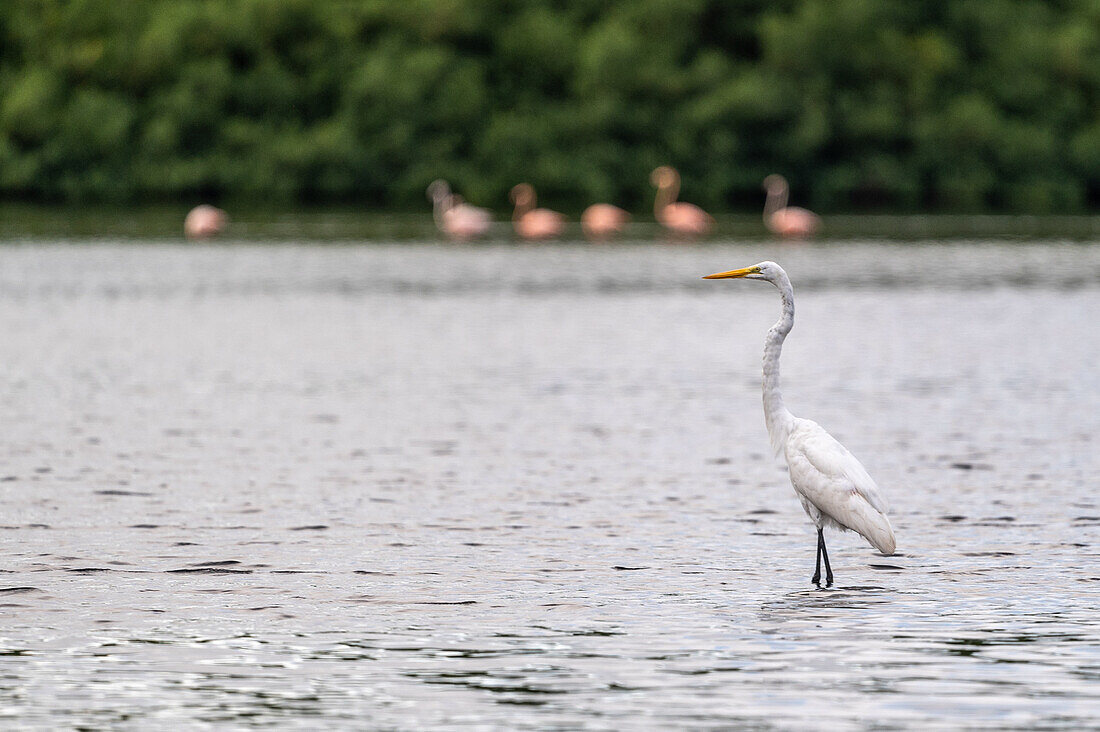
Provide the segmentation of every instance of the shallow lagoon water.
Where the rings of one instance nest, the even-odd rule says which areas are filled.
[[[221,245],[32,242],[0,248],[0,511],[0,717],[8,727],[236,726],[514,729],[1088,727],[1100,711],[1100,450],[1100,331],[1100,249],[1079,245],[998,243],[659,246]],[[785,394],[794,413],[818,420],[862,459],[891,502],[899,555],[883,558],[853,533],[829,536],[836,587],[813,588],[814,533],[768,446],[759,404],[759,362],[764,333],[778,315],[778,297],[763,283],[698,280],[701,275],[766,259],[784,263],[794,280],[798,313],[783,359]]]

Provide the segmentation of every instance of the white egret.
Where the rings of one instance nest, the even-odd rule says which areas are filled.
[[[766,261],[750,267],[708,275],[705,279],[741,278],[767,281],[777,287],[782,299],[782,315],[766,336],[763,361],[763,403],[765,419],[773,449],[786,457],[791,482],[805,510],[818,529],[816,569],[811,582],[820,585],[821,560],[824,555],[827,587],[834,582],[822,531],[827,526],[858,533],[883,554],[892,554],[896,547],[894,534],[886,513],[888,508],[875,483],[863,466],[851,453],[819,425],[811,420],[796,417],[785,407],[779,384],[779,361],[783,342],[793,326],[794,314],[793,288],[785,271],[777,263]]]

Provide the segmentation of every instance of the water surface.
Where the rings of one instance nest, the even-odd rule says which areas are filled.
[[[37,728],[216,724],[315,727],[572,729],[945,727],[1079,729],[1095,724],[1100,703],[1098,433],[1100,426],[1100,249],[1051,242],[882,245],[871,241],[797,247],[755,243],[697,246],[307,246],[33,242],[0,248],[0,523],[0,654],[0,712],[10,725]],[[701,281],[698,276],[766,259],[783,262],[795,283],[798,313],[783,359],[785,392],[794,413],[820,421],[863,460],[891,502],[899,554],[883,558],[853,534],[829,536],[836,587],[810,586],[815,536],[779,465],[768,453],[758,395],[761,341],[779,311],[775,291],[761,282]]]

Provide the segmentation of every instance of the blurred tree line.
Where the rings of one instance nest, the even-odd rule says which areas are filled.
[[[546,203],[570,209],[600,199],[643,210],[652,198],[647,174],[658,164],[674,164],[684,173],[685,197],[716,210],[755,209],[762,203],[760,180],[771,171],[788,175],[797,200],[824,210],[1071,211],[1100,205],[1100,2],[1093,0],[367,0],[360,2],[309,0],[5,0],[0,6],[0,198],[74,202],[233,199],[280,202],[355,202],[392,209],[423,207],[425,184],[441,175],[476,203],[504,208],[511,184],[530,180]]]

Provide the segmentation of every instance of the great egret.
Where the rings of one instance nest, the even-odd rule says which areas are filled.
[[[777,263],[765,261],[750,267],[708,275],[704,279],[743,278],[770,282],[779,290],[782,300],[782,315],[769,332],[765,342],[763,362],[763,405],[766,424],[773,449],[786,457],[791,482],[805,510],[816,526],[818,535],[816,568],[811,582],[820,585],[821,558],[825,561],[827,587],[834,582],[822,531],[826,526],[857,532],[885,555],[893,554],[896,545],[892,527],[886,515],[888,508],[875,483],[863,466],[852,454],[819,425],[811,420],[796,417],[785,407],[779,384],[779,361],[783,342],[793,326],[794,316],[793,288],[785,271]]]

